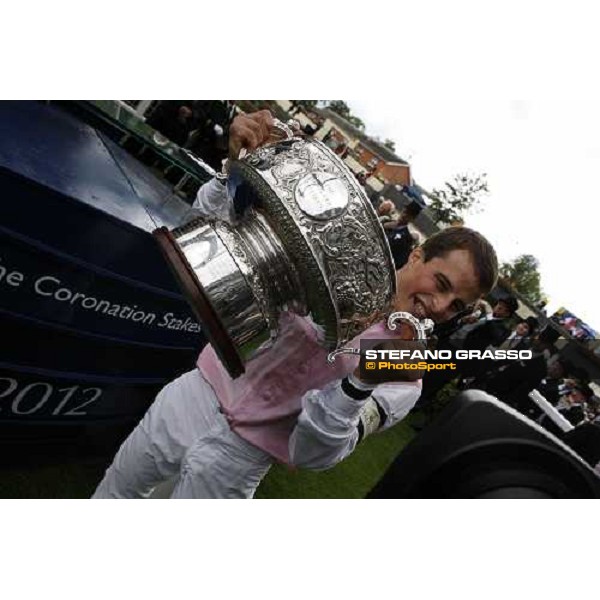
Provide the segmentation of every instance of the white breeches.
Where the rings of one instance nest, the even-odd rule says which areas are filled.
[[[177,478],[171,498],[251,498],[273,461],[272,457],[244,440],[232,431],[221,412],[214,392],[198,371],[194,370],[183,375],[163,388],[142,420],[122,445],[92,498],[147,498],[157,484],[172,478]]]

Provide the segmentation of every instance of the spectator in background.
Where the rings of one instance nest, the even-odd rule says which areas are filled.
[[[303,107],[301,102],[296,100],[291,100],[290,102],[290,106],[288,110],[288,115],[293,116],[297,115],[297,113],[302,111]]]
[[[570,366],[562,357],[557,357],[549,363],[548,368],[547,377],[542,380],[537,388],[536,388],[548,402],[554,406],[556,406],[560,399],[560,388],[562,379],[568,371]]]
[[[343,142],[333,151],[342,159],[343,159],[347,157],[349,153],[349,149],[348,145],[344,142]]]
[[[454,350],[463,348],[465,337],[472,331],[481,324],[486,322],[492,316],[493,310],[490,304],[483,299],[479,299],[468,313],[459,317],[455,322],[453,327],[442,334],[442,338],[447,338],[447,347]]]
[[[587,414],[587,418],[588,422],[593,423],[600,426],[600,398],[594,395],[592,398],[590,398],[587,404],[588,408]]]
[[[528,348],[530,344],[530,336],[534,333],[535,329],[534,324],[532,320],[521,320],[514,328],[507,338],[500,344],[499,348],[502,349],[510,350],[514,349],[519,350]]]
[[[308,136],[312,136],[311,137],[315,134],[318,129],[310,124],[311,123],[307,123],[302,129],[303,133]]]
[[[380,196],[380,201],[377,208],[377,212],[379,219],[380,223],[384,224],[393,221],[392,213],[395,207],[392,201],[384,198]],[[366,175],[363,174],[363,176],[366,181]]]
[[[469,331],[464,337],[462,348],[466,350],[476,350],[483,351],[489,348],[499,348],[510,334],[508,323],[518,308],[518,301],[510,295],[499,299],[494,307],[491,316],[489,315],[477,322],[476,327],[469,327]],[[494,362],[491,358],[484,360],[474,360],[464,361],[459,365],[462,377],[468,379],[467,385],[471,385],[473,378],[477,381],[480,377],[484,376],[487,371],[494,366]]]
[[[481,299],[475,303],[471,311],[457,321],[456,326],[448,335],[452,337],[452,346],[456,349],[463,349],[464,341],[468,334],[472,331],[479,325],[484,323],[492,316],[493,310],[491,306],[487,301]]]
[[[331,129],[326,136],[323,141],[326,146],[335,152],[338,147],[340,143],[333,129]]]
[[[161,101],[146,122],[157,131],[171,141],[180,146],[184,146],[193,127],[194,120],[193,107],[193,101],[175,100],[177,101]]]
[[[383,223],[394,261],[396,270],[405,265],[408,257],[416,244],[416,240],[409,228],[409,224],[419,215],[424,206],[422,203],[415,200],[402,209],[397,219],[393,219]]]
[[[529,335],[531,336],[535,334],[538,330],[542,328],[542,324],[538,320],[536,317],[530,316],[525,319],[525,320],[529,325],[530,332]]]
[[[161,101],[147,121],[148,124],[170,140],[182,147],[186,147],[216,170],[220,170],[223,159],[227,157],[228,139],[229,126],[235,114],[235,105],[228,101],[207,101],[177,100],[175,101]]]
[[[489,377],[498,372],[503,367],[512,364],[513,359],[501,360],[486,359],[467,364],[465,369],[460,370],[465,374],[475,375],[475,378],[468,381],[467,385],[472,388],[479,389],[485,389]],[[522,320],[514,327],[512,332],[508,336],[499,346],[489,345],[488,349],[497,348],[503,350],[525,350],[530,348],[532,344],[532,339],[531,334],[536,330],[531,320]]]
[[[193,101],[193,131],[190,136],[186,147],[216,170],[220,170],[222,166],[222,161],[227,158],[229,129],[236,112],[235,105],[229,101]]]
[[[470,350],[484,350],[490,346],[498,348],[510,334],[506,324],[518,309],[518,302],[513,296],[506,296],[498,300],[494,307],[491,317],[488,317],[468,334],[465,339],[464,348]]]
[[[323,120],[317,118],[312,114],[308,116],[315,125],[308,123],[302,129],[305,134],[312,137],[321,128],[323,124]]]
[[[356,175],[356,177],[357,181],[364,187],[366,184],[366,176],[365,172],[361,172]]]
[[[594,396],[593,391],[586,385],[582,383],[578,383],[567,395],[563,396],[557,405],[559,412],[575,427],[585,422],[587,415],[587,404]]]

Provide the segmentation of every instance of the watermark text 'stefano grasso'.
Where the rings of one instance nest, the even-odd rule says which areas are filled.
[[[460,361],[483,360],[528,360],[532,358],[532,350],[511,350],[493,349],[481,351],[477,350],[431,350],[424,348],[423,343],[419,342],[399,340],[392,343],[388,340],[366,340],[361,342],[361,351],[359,368],[361,379],[374,383],[379,383],[387,381],[401,381],[412,380],[423,377],[426,372],[444,370],[457,370],[457,366]]]

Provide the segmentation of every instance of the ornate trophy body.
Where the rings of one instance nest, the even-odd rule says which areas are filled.
[[[324,345],[334,351],[367,328],[374,315],[386,312],[395,293],[396,283],[394,265],[386,237],[368,197],[342,160],[323,144],[315,140],[289,136],[284,140],[262,147],[230,165],[227,186],[235,205],[246,207],[235,225],[198,218],[173,231],[162,228],[154,233],[170,265],[213,346],[232,378],[244,373],[244,364],[277,337],[279,316],[284,310],[310,316],[324,331]]]

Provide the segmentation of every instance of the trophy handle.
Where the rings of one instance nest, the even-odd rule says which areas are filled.
[[[283,140],[287,140],[292,139],[296,135],[292,127],[297,124],[299,126],[298,120],[290,119],[285,123],[278,119],[274,118],[272,125],[272,129],[279,130],[283,135]],[[242,148],[240,151],[238,158],[240,160],[244,158],[248,153],[246,149]],[[262,146],[268,146],[269,144],[276,143],[282,141],[281,139],[277,139],[272,141],[268,141]]]
[[[361,352],[359,349],[350,347],[343,347],[329,353],[327,357],[327,362],[331,364],[334,362],[338,355],[343,354],[347,354],[356,355],[360,356]]]
[[[299,125],[298,121],[291,119],[284,123],[278,119],[274,118],[273,121],[273,128],[278,129],[284,134],[286,139],[292,139],[295,135],[293,128],[293,126],[297,124]]]
[[[423,341],[427,339],[427,334],[433,330],[434,326],[434,322],[430,319],[419,320],[411,314],[407,312],[395,312],[390,314],[387,320],[387,328],[393,331],[397,329],[397,322],[402,321],[408,322],[412,327],[416,335],[416,341]],[[343,354],[361,355],[361,350],[350,347],[343,347],[329,353],[327,357],[328,363],[333,363],[338,355]]]
[[[393,331],[397,329],[396,321],[407,321],[413,328],[417,336],[417,340],[427,340],[427,334],[433,330],[434,324],[431,319],[425,319],[421,321],[408,312],[395,312],[390,314],[387,321],[388,328]]]

